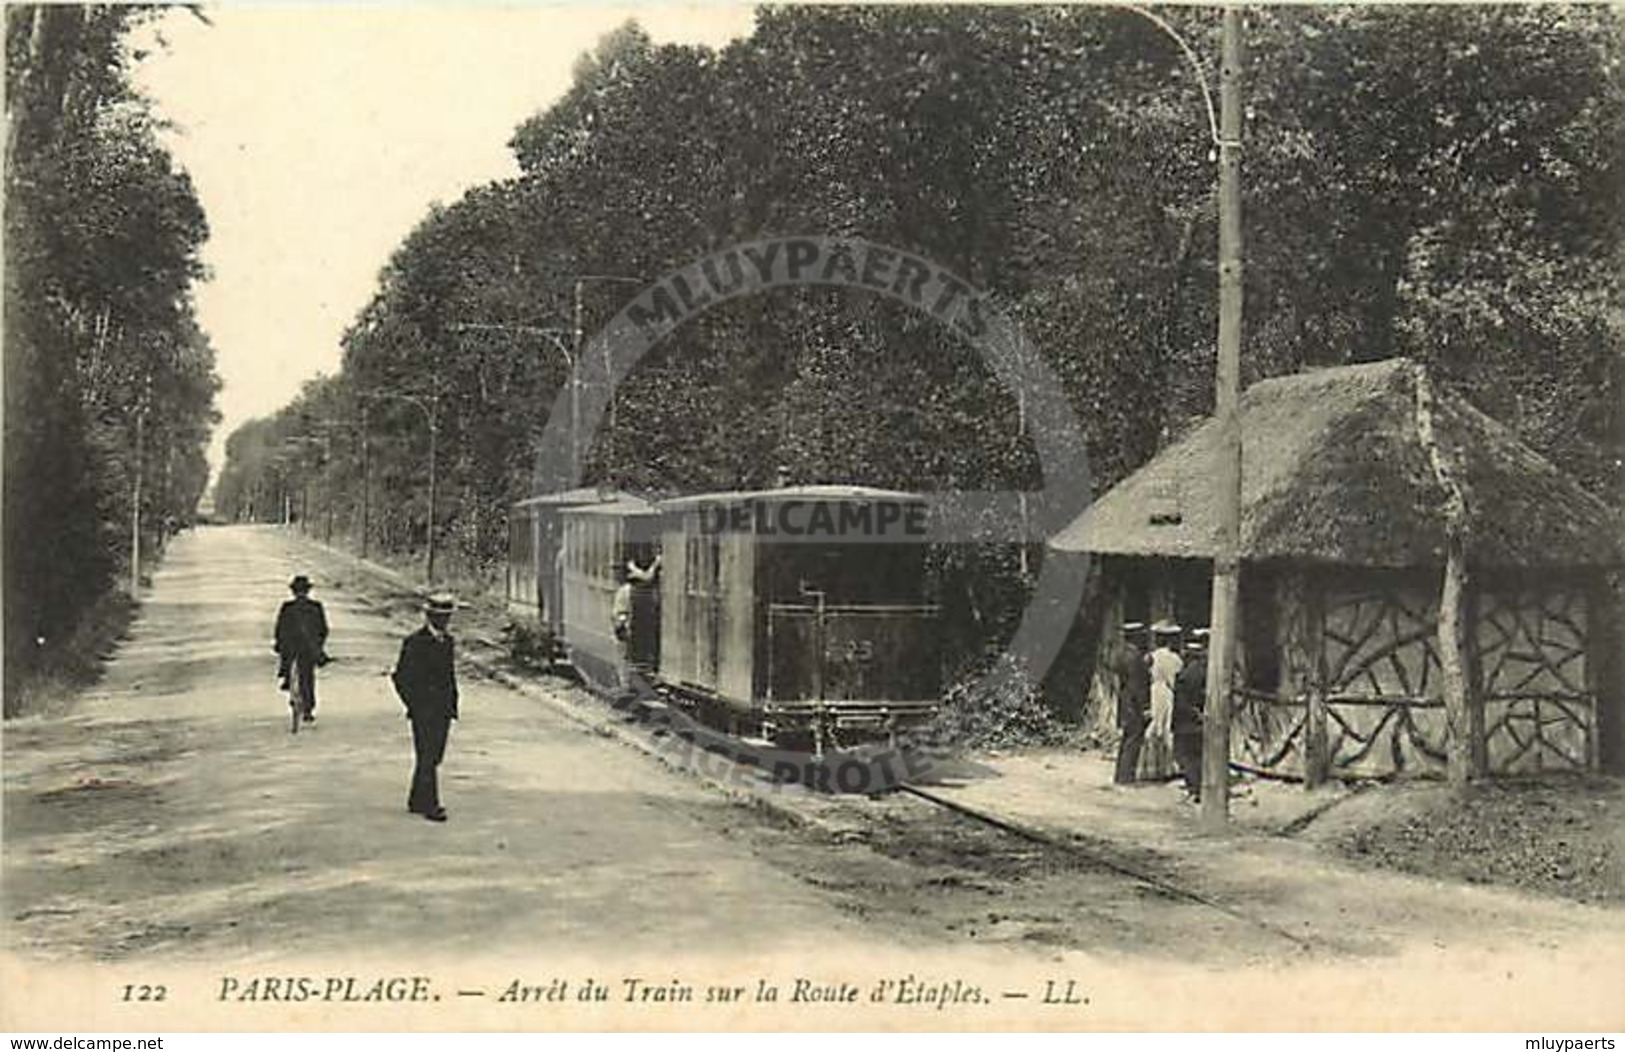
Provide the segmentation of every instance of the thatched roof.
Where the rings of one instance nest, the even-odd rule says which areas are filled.
[[[1442,563],[1445,540],[1445,496],[1420,435],[1416,393],[1421,367],[1405,359],[1323,369],[1257,383],[1242,399],[1243,473],[1242,556],[1249,559],[1293,559],[1378,567],[1424,566]],[[1625,541],[1618,516],[1502,426],[1459,397],[1434,386],[1433,431],[1447,462],[1454,464],[1466,498],[1470,562],[1485,567],[1598,566],[1625,563]],[[1099,499],[1050,542],[1060,550],[1147,556],[1212,558],[1217,525],[1214,501],[1218,427],[1209,419]]]

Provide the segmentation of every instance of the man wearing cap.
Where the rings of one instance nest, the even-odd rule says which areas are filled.
[[[442,593],[431,596],[424,604],[425,625],[404,639],[392,679],[412,726],[415,764],[408,800],[408,811],[436,822],[445,822],[448,816],[438,797],[437,769],[444,756],[451,723],[458,715],[458,694],[454,662],[454,640],[447,630],[456,602],[452,596]]]
[[[1202,780],[1203,729],[1202,720],[1206,694],[1206,629],[1196,629],[1185,646],[1185,660],[1174,684],[1174,705],[1172,718],[1173,750],[1185,789],[1192,802],[1199,802]]]
[[[279,675],[283,688],[287,689],[290,672],[297,678],[297,685],[304,701],[302,720],[313,723],[316,702],[315,683],[315,667],[326,663],[325,642],[328,635],[328,628],[322,604],[308,597],[312,586],[308,575],[298,574],[289,582],[294,598],[282,603],[274,627],[274,648],[279,657]]]
[[[1145,628],[1143,623],[1131,622],[1122,626],[1123,646],[1115,665],[1118,682],[1117,711],[1117,724],[1122,736],[1117,757],[1114,780],[1118,784],[1130,784],[1136,780],[1141,750],[1149,717],[1150,697],[1150,674],[1147,658],[1140,645]]]

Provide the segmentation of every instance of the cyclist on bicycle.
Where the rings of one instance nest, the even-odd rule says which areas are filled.
[[[294,576],[289,586],[295,596],[281,605],[275,625],[275,650],[279,656],[279,676],[283,687],[288,689],[290,673],[296,678],[295,684],[303,701],[302,720],[313,723],[316,700],[315,689],[315,668],[328,660],[324,650],[328,628],[322,604],[310,598],[311,581],[304,573]]]

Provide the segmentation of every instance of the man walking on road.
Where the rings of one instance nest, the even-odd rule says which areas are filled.
[[[454,640],[447,630],[456,603],[452,596],[442,593],[429,597],[424,606],[426,625],[404,639],[392,680],[411,722],[415,760],[407,811],[438,823],[448,820],[438,794],[437,769],[443,758],[451,724],[458,716],[458,694],[454,663]]]
[[[312,586],[308,575],[298,574],[292,580],[289,587],[295,597],[281,604],[274,629],[274,648],[279,657],[279,676],[285,689],[290,688],[289,678],[294,676],[294,684],[303,703],[300,715],[304,722],[313,722],[316,702],[315,685],[315,667],[326,663],[325,642],[329,633],[322,604],[308,597]]]

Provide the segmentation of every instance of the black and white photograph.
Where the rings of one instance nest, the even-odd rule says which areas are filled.
[[[160,1041],[160,1034],[1043,1032],[1230,1034],[1500,1033],[1530,1049],[1608,1048],[1625,1026],[1625,93],[1625,7],[1605,4],[437,4],[5,4],[3,710],[0,732],[0,1032]]]

